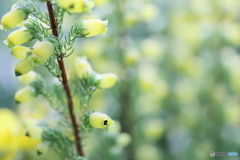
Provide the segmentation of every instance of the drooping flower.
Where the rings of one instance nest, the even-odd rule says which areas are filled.
[[[49,147],[49,146],[46,142],[43,142],[39,143],[36,147],[36,151],[38,156],[39,156],[47,152]]]
[[[15,101],[18,103],[27,102],[35,98],[36,98],[37,95],[34,88],[29,86],[26,87],[22,89],[17,91],[15,95]]]
[[[19,80],[25,84],[28,84],[36,80],[38,75],[36,72],[32,71],[28,72],[27,74],[20,76],[19,75]]]
[[[84,77],[86,77],[90,75],[92,72],[93,74],[93,70],[90,64],[86,59],[87,58],[81,57],[77,57],[75,60],[75,66],[78,77],[81,79]]]
[[[89,37],[97,35],[102,33],[106,33],[108,29],[107,28],[108,20],[103,21],[98,19],[94,19],[90,20],[84,20],[83,23],[85,29],[84,29],[82,33],[87,35],[84,37]]]
[[[27,47],[21,46],[14,46],[11,52],[11,53],[15,58],[20,59],[24,59],[28,56],[26,55],[32,51],[32,49]]]
[[[43,130],[42,129],[41,127],[31,127],[31,129],[30,127],[25,135],[31,138],[36,139],[41,139]]]
[[[67,10],[70,12],[75,13],[79,13],[84,11],[84,5],[85,1],[83,0],[74,0],[73,6],[68,8]]]
[[[15,74],[16,76],[20,76],[29,72],[36,67],[36,63],[33,61],[31,57],[27,57],[27,58],[19,62],[15,67]]]
[[[57,3],[62,7],[67,10],[73,8],[74,6],[74,0],[56,0]]]
[[[32,37],[32,35],[27,31],[25,30],[28,30],[24,27],[22,27],[17,30],[9,34],[6,40],[4,41],[7,46],[8,44],[8,48],[9,46],[10,48],[14,46],[19,45],[30,40]]]
[[[108,73],[104,74],[99,74],[100,83],[99,83],[98,87],[101,88],[105,89],[106,88],[110,88],[114,86],[117,82],[118,78],[115,74],[111,73]]]
[[[44,40],[42,41],[38,41],[34,44],[32,52],[32,54],[34,54],[40,57],[41,57],[42,60],[45,61],[54,53],[54,46],[51,42]]]
[[[114,123],[114,121],[109,117],[107,115],[100,112],[95,112],[91,114],[90,113],[89,120],[89,124],[93,127],[97,128],[101,128],[105,130],[106,131],[108,130],[109,126],[113,125]]]
[[[2,17],[1,21],[2,29],[7,30],[9,30],[13,28],[22,22],[27,19],[28,15],[25,11],[17,7],[14,7]]]

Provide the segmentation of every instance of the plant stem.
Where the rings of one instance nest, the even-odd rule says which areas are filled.
[[[73,107],[73,103],[70,88],[68,84],[68,82],[65,69],[63,58],[63,54],[61,54],[57,59],[59,67],[61,71],[61,75],[62,81],[63,86],[66,93],[67,98],[68,106],[70,117],[72,123],[74,136],[75,136],[77,153],[78,153],[79,156],[84,156],[83,149],[81,143],[80,131],[78,130],[78,126],[74,112]],[[58,27],[54,13],[53,7],[51,1],[47,1],[47,7],[48,9],[51,26],[52,32],[55,37],[58,37]]]

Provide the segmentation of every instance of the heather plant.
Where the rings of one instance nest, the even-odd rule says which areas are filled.
[[[117,82],[117,76],[112,73],[107,73],[101,74],[94,71],[87,58],[83,56],[74,58],[75,69],[70,70],[77,74],[77,77],[71,77],[70,71],[66,70],[64,59],[70,56],[74,53],[74,44],[75,40],[81,38],[83,39],[107,32],[107,20],[103,21],[99,19],[81,20],[76,21],[71,27],[67,33],[63,32],[62,26],[64,22],[64,15],[68,14],[85,12],[90,13],[93,6],[93,2],[86,0],[58,0],[54,1],[48,0],[40,2],[46,4],[47,13],[44,13],[40,10],[39,3],[28,0],[20,0],[1,18],[1,29],[11,32],[4,42],[10,49],[13,56],[20,60],[15,67],[15,74],[26,86],[15,93],[15,101],[19,104],[33,100],[40,95],[44,97],[48,100],[52,107],[60,116],[59,120],[56,125],[43,124],[29,127],[26,136],[40,141],[36,147],[37,155],[41,155],[48,151],[49,148],[53,149],[62,159],[69,160],[81,160],[86,159],[83,149],[83,141],[94,128],[99,128],[108,131],[109,127],[113,125],[114,121],[106,114],[88,109],[88,105],[93,93],[98,89],[112,88]],[[50,81],[34,69],[43,65],[55,80]],[[81,101],[77,105],[73,103],[73,97],[77,97]],[[32,46],[25,42],[31,42]]]

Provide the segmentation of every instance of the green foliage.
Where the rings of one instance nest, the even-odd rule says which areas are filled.
[[[30,14],[37,19],[46,24],[48,24],[49,20],[48,16],[46,13],[44,16],[40,10],[38,3],[34,2],[33,2],[30,0],[19,0],[17,4],[17,6],[23,10],[28,14]]]
[[[85,135],[89,133],[94,129],[92,128],[94,127],[90,126],[89,121],[89,117],[94,111],[90,112],[85,112],[82,120],[82,126],[81,124],[80,128],[83,134],[85,134]]]
[[[97,75],[97,73],[93,73],[90,75],[86,74],[82,79],[78,79],[77,83],[76,81],[78,87],[77,90],[78,96],[79,94],[81,106],[86,107],[87,107],[92,96],[92,95],[97,88],[97,87],[100,82],[101,81],[96,79]]]
[[[78,21],[76,22],[74,23],[76,24],[73,24],[69,32],[68,31],[68,35],[69,36],[65,37],[65,42],[67,43],[64,43],[63,48],[63,50],[70,52],[64,56],[66,57],[70,56],[73,52],[74,50],[73,45],[75,41],[76,38],[81,38],[85,37],[85,34],[82,34],[83,28],[84,30],[83,26],[82,21]]]
[[[78,159],[74,149],[71,147],[69,146],[73,146],[73,141],[70,141],[69,138],[64,135],[63,135],[62,131],[56,129],[50,128],[45,128],[42,134],[42,141],[47,143],[65,160],[65,159],[70,160],[74,160]]]
[[[45,66],[51,74],[55,77],[60,78],[61,76],[61,71],[58,66],[57,59],[56,61],[56,56],[55,54],[53,55],[48,58],[46,64],[45,62]]]
[[[52,84],[46,81],[42,78],[39,78],[39,79],[31,83],[31,86],[35,88],[36,92],[37,93],[43,96],[47,99],[48,99],[51,104],[52,104],[51,107],[57,111],[65,116],[67,115],[66,100],[64,91],[62,85],[60,85]]]

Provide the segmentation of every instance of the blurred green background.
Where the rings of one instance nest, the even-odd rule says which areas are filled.
[[[96,3],[91,14],[80,14],[66,15],[64,25],[66,33],[75,20],[86,19],[100,19],[109,21],[107,34],[85,39],[78,40],[75,44],[75,51],[72,56],[66,59],[67,67],[73,68],[73,59],[77,56],[86,55],[92,65],[94,70],[100,73],[116,73],[119,78],[119,83],[111,89],[96,91],[90,103],[89,109],[106,113],[116,121],[116,125],[107,133],[97,129],[91,135],[84,143],[86,152],[90,160],[163,160],[167,159],[174,160],[204,160],[213,159],[224,160],[228,159],[236,160],[240,157],[210,157],[210,152],[240,152],[240,57],[239,53],[240,41],[240,2],[236,0],[92,0]],[[42,157],[37,157],[34,152],[35,143],[23,136],[27,126],[38,123],[34,121],[45,121],[46,117],[54,120],[55,113],[50,108],[48,103],[41,97],[25,104],[17,105],[14,101],[14,93],[23,86],[14,75],[14,67],[18,60],[11,56],[10,51],[4,44],[0,42],[0,108],[10,108],[14,113],[4,109],[0,109],[0,160],[53,159],[55,155],[51,151]],[[4,15],[16,1],[10,0],[2,0],[1,5],[0,16]],[[0,31],[0,41],[4,41],[9,33]],[[36,68],[41,73],[49,77],[45,68]],[[41,3],[42,10],[46,10],[45,4]]]

